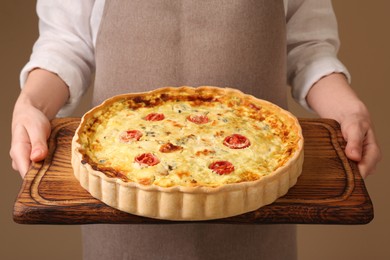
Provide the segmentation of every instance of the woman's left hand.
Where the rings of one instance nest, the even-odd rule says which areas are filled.
[[[341,126],[341,130],[344,138],[347,142],[345,152],[348,158],[357,162],[359,170],[363,178],[367,177],[369,175],[374,173],[377,165],[381,158],[381,152],[376,140],[372,124],[367,110],[359,113],[354,113],[346,117],[339,122]]]
[[[372,121],[369,113],[366,107],[350,87],[344,75],[335,73],[327,76],[321,79],[312,87],[307,96],[307,101],[311,108],[318,113],[321,117],[335,119],[340,123],[343,136],[347,142],[345,150],[346,156],[350,159],[357,162],[360,173],[364,179],[369,175],[374,173],[377,165],[381,158],[381,152],[375,136]]]

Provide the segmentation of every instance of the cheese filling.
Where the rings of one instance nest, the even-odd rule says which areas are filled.
[[[155,184],[164,187],[179,186],[207,186],[214,187],[225,184],[256,180],[274,171],[285,163],[292,154],[298,140],[298,136],[282,118],[263,108],[247,106],[235,106],[228,102],[209,102],[205,104],[188,101],[180,101],[170,100],[157,106],[142,106],[138,108],[134,108],[125,101],[118,101],[104,110],[94,115],[87,123],[88,128],[80,134],[81,151],[88,162],[95,168],[105,173],[109,176],[121,176],[122,180],[138,182],[145,185]],[[225,137],[238,134],[248,139],[251,144],[245,148],[233,149],[224,144]],[[234,165],[234,170],[227,174],[219,174],[208,167],[215,161],[226,161]],[[151,165],[140,163],[135,159],[142,154],[150,154],[159,160],[157,164]],[[163,120],[152,121],[146,120],[147,116],[152,113],[163,114]],[[190,120],[195,117],[203,121],[197,123]],[[122,137],[126,134],[131,135],[128,139]],[[155,115],[149,118],[159,118]]]

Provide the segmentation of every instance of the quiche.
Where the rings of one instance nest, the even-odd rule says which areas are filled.
[[[114,208],[133,214],[160,219],[177,220],[204,220],[228,217],[255,210],[274,201],[279,197],[287,193],[288,189],[295,184],[302,170],[303,158],[303,136],[297,119],[290,113],[271,103],[243,93],[235,89],[206,86],[196,88],[184,86],[185,87],[166,87],[149,92],[125,94],[110,98],[84,115],[72,141],[72,164],[75,176],[83,187],[94,197]]]

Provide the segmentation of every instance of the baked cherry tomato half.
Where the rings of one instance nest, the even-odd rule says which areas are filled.
[[[250,142],[249,139],[242,135],[238,134],[234,134],[229,136],[228,136],[224,139],[223,144],[228,147],[232,149],[242,149],[247,147],[250,146]]]
[[[210,169],[214,172],[220,175],[224,175],[229,174],[235,170],[233,169],[235,169],[233,164],[227,161],[218,161],[214,162],[209,165],[209,169]]]
[[[159,163],[160,161],[156,156],[151,153],[144,153],[135,157],[135,162],[139,163],[141,165],[153,166]]]
[[[138,130],[129,130],[122,132],[120,135],[120,141],[126,143],[134,141],[138,141],[144,135]]]
[[[209,122],[209,118],[205,115],[191,115],[187,117],[187,120],[193,123],[198,124],[205,124]]]
[[[150,121],[160,121],[164,119],[165,119],[165,118],[164,114],[160,113],[152,113],[148,114],[145,118],[145,120]]]

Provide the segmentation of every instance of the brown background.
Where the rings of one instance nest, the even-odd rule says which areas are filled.
[[[389,188],[390,180],[388,160],[388,154],[390,150],[390,140],[387,135],[390,133],[389,108],[390,87],[387,79],[390,73],[390,17],[388,13],[390,9],[390,1],[384,0],[341,0],[333,2],[338,21],[342,44],[339,56],[349,69],[352,75],[352,85],[371,111],[384,157],[377,170],[376,175],[367,179],[366,184],[375,207],[375,218],[370,224],[361,226],[325,225],[299,225],[299,259],[356,259],[390,259],[390,248],[387,241],[390,234]],[[0,141],[1,146],[0,153],[2,172],[0,185],[0,259],[81,259],[81,242],[79,226],[58,226],[24,225],[15,224],[12,220],[12,208],[22,181],[18,174],[12,170],[8,153],[10,144],[10,131],[12,108],[19,92],[19,71],[29,58],[33,42],[37,39],[37,20],[35,12],[35,1],[2,1],[0,11],[0,53],[1,93],[0,98]],[[291,110],[300,117],[313,117],[291,101]],[[76,114],[80,114],[85,107],[85,103]]]

